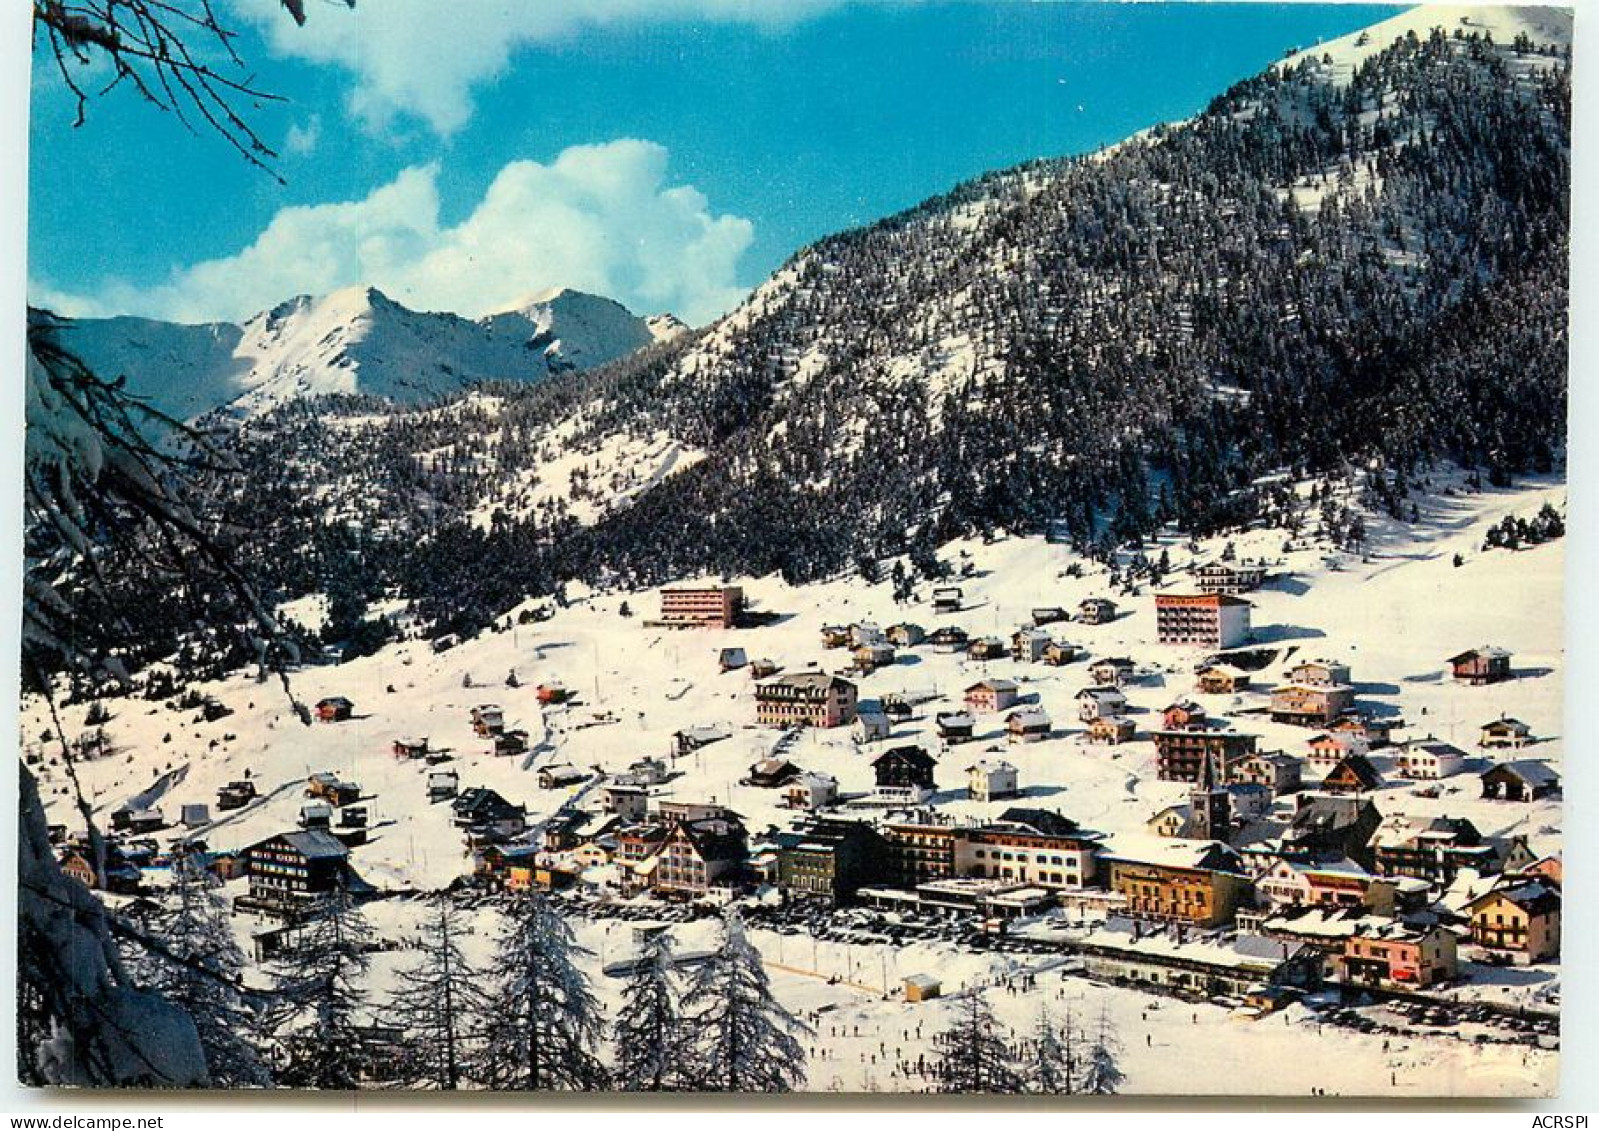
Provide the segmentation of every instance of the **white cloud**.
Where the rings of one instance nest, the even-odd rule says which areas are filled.
[[[735,215],[716,215],[698,189],[666,183],[668,151],[653,142],[627,139],[567,149],[548,164],[523,159],[503,167],[471,214],[456,226],[441,226],[437,165],[410,167],[360,200],[283,208],[251,244],[233,255],[180,267],[165,284],[146,288],[113,281],[91,303],[36,286],[35,302],[47,294],[83,313],[132,313],[184,321],[237,320],[297,293],[322,293],[358,283],[370,283],[409,306],[475,316],[504,306],[530,292],[564,285],[616,298],[638,313],[670,310],[691,323],[707,322],[733,306],[746,291],[737,281],[739,261],[753,238],[753,224]]]
[[[283,145],[284,152],[292,155],[303,156],[313,153],[319,144],[322,128],[321,116],[313,113],[304,124],[294,122],[288,130]]]
[[[587,31],[627,25],[693,22],[739,23],[766,31],[779,28],[836,7],[839,0],[475,0],[466,4],[426,0],[386,0],[358,3],[352,11],[333,5],[317,6],[304,27],[297,27],[272,4],[235,0],[239,17],[257,24],[274,53],[344,68],[356,78],[349,99],[350,110],[370,127],[381,129],[398,113],[418,116],[441,136],[459,130],[471,117],[473,88],[502,74],[518,49],[559,43]]]

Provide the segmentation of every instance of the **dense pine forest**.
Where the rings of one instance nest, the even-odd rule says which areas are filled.
[[[959,534],[1053,530],[1098,555],[1170,521],[1199,535],[1250,522],[1277,505],[1262,476],[1365,477],[1383,484],[1397,510],[1407,480],[1438,461],[1460,462],[1494,483],[1557,466],[1565,444],[1570,89],[1568,52],[1461,31],[1398,42],[1354,68],[1316,54],[1293,58],[1225,92],[1190,122],[1155,129],[1106,152],[997,171],[890,219],[806,247],[722,322],[591,371],[498,386],[416,408],[337,397],[296,403],[231,429],[217,441],[235,465],[201,478],[203,511],[279,600],[326,592],[330,619],[304,646],[349,656],[373,649],[396,628],[367,609],[378,598],[405,600],[426,633],[476,632],[531,595],[559,598],[565,581],[634,586],[701,574],[781,574],[797,582],[856,568],[869,576],[895,555],[931,573],[934,547]],[[139,660],[175,655],[184,670],[206,675],[250,659],[245,644],[190,636],[233,597],[201,586],[178,591],[136,545],[106,566],[107,584],[84,594],[81,616],[119,618],[150,644]],[[669,441],[688,456],[673,473],[643,482],[629,452]],[[536,490],[545,465],[579,456],[561,492]]]

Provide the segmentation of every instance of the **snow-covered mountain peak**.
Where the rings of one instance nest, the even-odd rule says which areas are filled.
[[[129,388],[169,413],[188,419],[219,408],[234,416],[251,416],[298,397],[360,393],[407,403],[427,400],[483,380],[536,380],[553,373],[602,365],[660,339],[651,325],[613,300],[563,287],[529,296],[512,308],[474,321],[452,313],[414,311],[370,284],[358,284],[317,296],[298,294],[252,316],[241,325],[222,323],[196,328],[150,320],[121,318],[73,322],[66,332],[74,347],[94,369],[127,378]]]
[[[1536,46],[1571,47],[1573,22],[1571,9],[1542,6],[1428,5],[1413,7],[1389,19],[1295,55],[1277,64],[1279,68],[1295,66],[1309,54],[1317,59],[1331,57],[1336,77],[1345,81],[1354,68],[1411,34],[1425,40],[1436,28],[1448,35],[1488,35],[1497,43],[1511,44],[1523,35]]]

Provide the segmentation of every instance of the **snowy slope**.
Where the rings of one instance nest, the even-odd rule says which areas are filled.
[[[299,397],[357,393],[408,403],[424,401],[483,380],[537,380],[552,373],[589,368],[614,360],[658,339],[676,320],[663,314],[648,322],[612,300],[567,289],[546,293],[475,321],[452,314],[412,311],[370,286],[346,288],[321,297],[298,296],[249,318],[241,327],[225,323],[189,326],[136,318],[88,319],[68,323],[62,337],[96,372],[126,377],[129,389],[170,414],[187,420],[217,408],[239,416],[252,416]]]
[[[1509,44],[1523,34],[1536,44],[1570,47],[1572,43],[1573,14],[1571,8],[1530,6],[1428,5],[1414,7],[1381,23],[1324,44],[1275,64],[1278,69],[1297,66],[1306,54],[1318,60],[1327,55],[1345,79],[1354,68],[1410,34],[1425,39],[1435,28],[1447,34],[1489,34],[1499,44]]]

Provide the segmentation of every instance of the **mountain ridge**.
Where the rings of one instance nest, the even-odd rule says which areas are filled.
[[[59,320],[61,341],[104,377],[124,379],[130,391],[171,416],[189,421],[212,413],[235,419],[254,417],[296,399],[330,395],[362,395],[411,405],[455,393],[481,381],[533,381],[610,362],[656,341],[679,325],[671,315],[636,316],[612,299],[563,287],[528,297],[512,307],[474,320],[448,312],[414,311],[370,284],[357,284],[317,296],[296,294],[239,322],[185,324],[133,316]]]

